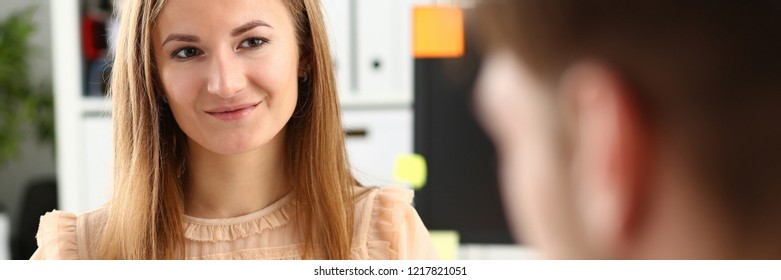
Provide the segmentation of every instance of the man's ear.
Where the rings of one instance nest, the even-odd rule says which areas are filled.
[[[576,197],[577,207],[586,235],[584,240],[589,243],[592,255],[602,258],[617,258],[628,257],[631,253],[634,239],[638,236],[647,201],[650,197],[645,184],[648,171],[648,128],[634,99],[634,94],[621,77],[609,66],[596,61],[582,61],[572,65],[565,73],[559,85],[570,113],[569,119],[572,139],[572,184]]]

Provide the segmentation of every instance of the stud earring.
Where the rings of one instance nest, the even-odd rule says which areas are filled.
[[[307,67],[299,67],[299,81],[301,82],[305,82],[309,81],[309,77],[310,71],[309,66],[305,66]]]

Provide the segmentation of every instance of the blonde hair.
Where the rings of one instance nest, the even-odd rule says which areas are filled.
[[[163,90],[154,62],[151,31],[166,0],[128,0],[120,10],[120,32],[110,86],[113,101],[114,149],[114,195],[107,205],[107,219],[98,244],[98,259],[179,259],[184,257],[184,181],[186,177],[186,137],[178,126],[169,109],[162,101]],[[304,258],[315,257],[315,242],[321,243],[323,257],[330,259],[347,259],[350,255],[354,213],[353,187],[358,184],[350,172],[346,155],[333,67],[319,0],[283,0],[288,8],[295,25],[304,69],[308,72],[307,78],[299,81],[299,98],[294,114],[286,126],[285,161],[289,185],[296,194],[297,223],[306,242]]]

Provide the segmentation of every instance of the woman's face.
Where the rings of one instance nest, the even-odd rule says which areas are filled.
[[[236,0],[226,1],[204,0],[168,0],[157,19],[153,33],[155,61],[165,92],[168,103],[179,126],[193,143],[218,154],[228,155],[237,154],[256,149],[267,143],[282,131],[292,114],[297,103],[299,51],[293,20],[285,4],[280,0]]]

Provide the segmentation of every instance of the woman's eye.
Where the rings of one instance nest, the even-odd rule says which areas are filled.
[[[190,58],[200,54],[199,50],[195,48],[187,47],[189,48],[182,48],[176,51],[173,55],[174,57],[184,59]]]
[[[244,40],[240,45],[241,48],[254,48],[262,46],[266,41],[265,39],[257,38],[249,38],[251,39]]]

